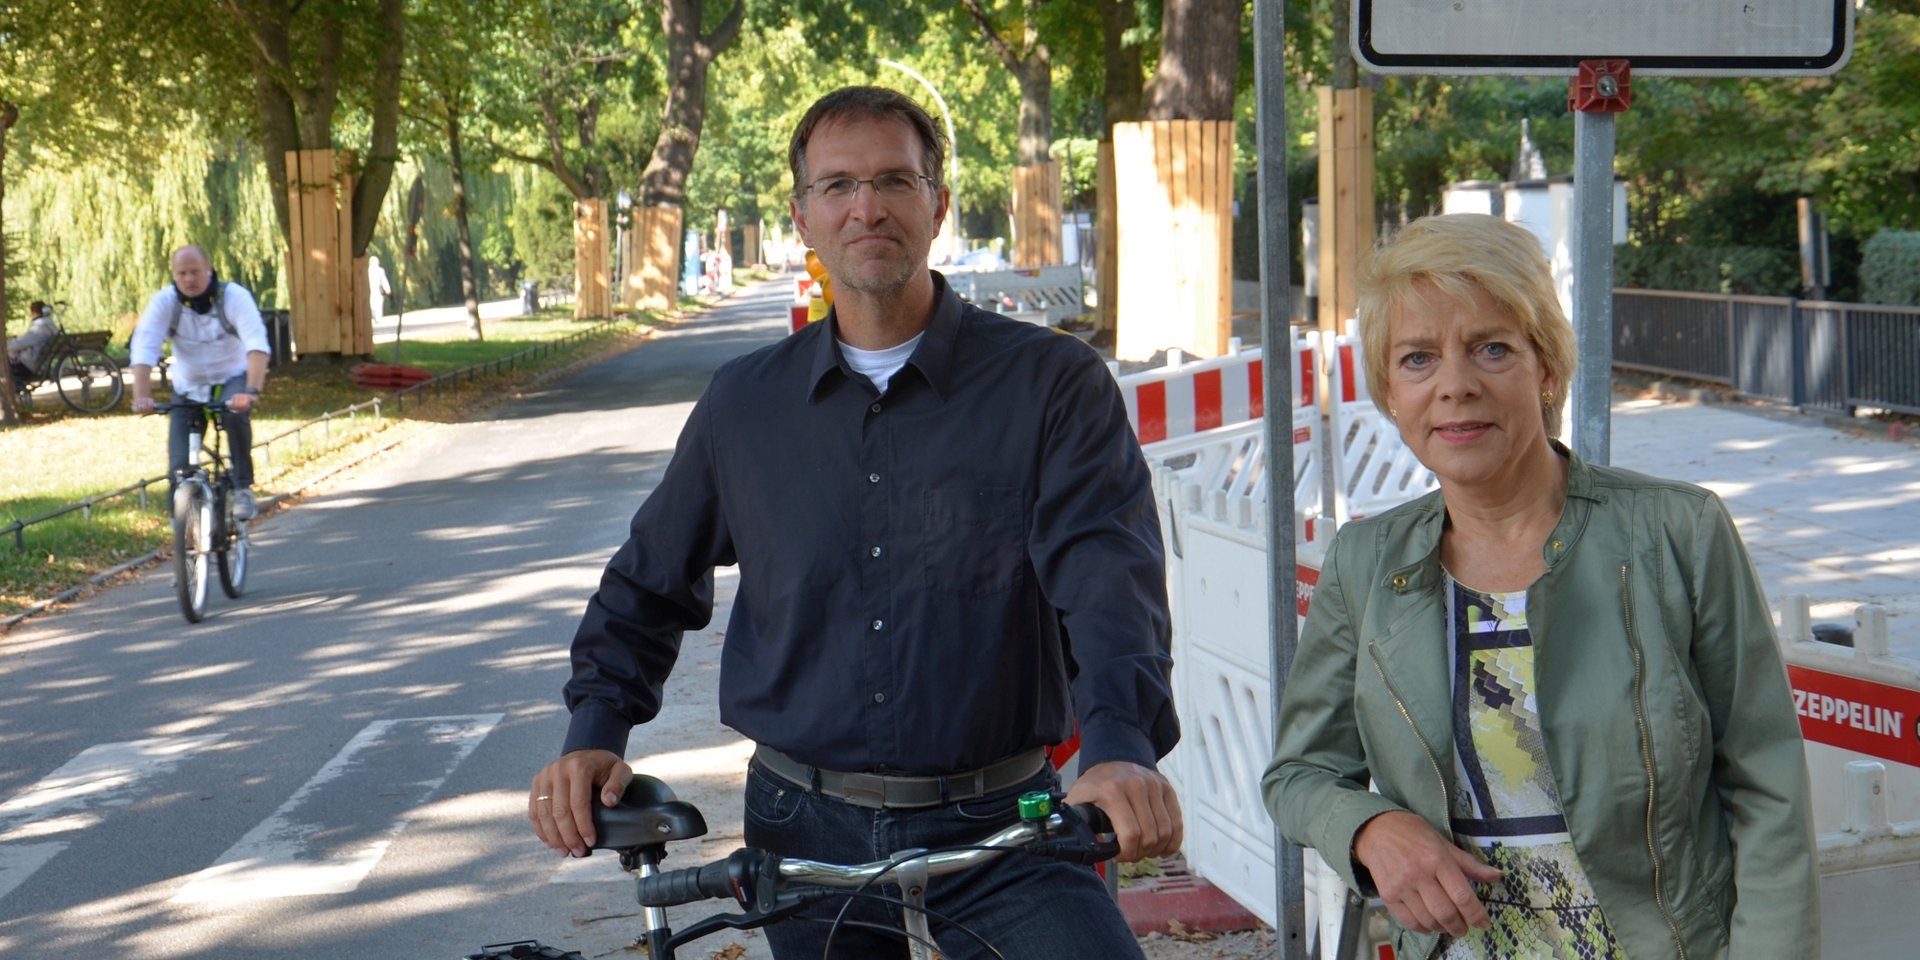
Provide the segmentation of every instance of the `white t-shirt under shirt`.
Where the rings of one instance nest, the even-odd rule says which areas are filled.
[[[848,364],[857,372],[867,377],[881,394],[885,394],[890,378],[902,368],[924,335],[923,333],[902,344],[881,350],[872,351],[855,348],[840,340],[839,345]]]

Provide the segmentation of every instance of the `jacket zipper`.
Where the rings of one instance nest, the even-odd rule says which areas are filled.
[[[1630,565],[1623,564],[1621,568],[1622,602],[1625,626],[1634,661],[1634,685],[1635,717],[1638,728],[1642,756],[1648,783],[1645,825],[1646,842],[1653,868],[1653,896],[1668,927],[1680,960],[1685,960],[1687,956],[1683,939],[1662,892],[1662,878],[1663,868],[1656,841],[1655,819],[1656,815],[1656,792],[1655,771],[1648,723],[1646,719],[1644,686],[1645,674],[1642,650],[1635,632],[1630,587]]]
[[[1373,641],[1368,641],[1368,647],[1370,658],[1400,713],[1409,725],[1416,739],[1421,745],[1429,761],[1430,767],[1434,773],[1443,799],[1443,810],[1451,811],[1451,800],[1442,771],[1433,749],[1412,719],[1400,695],[1386,672],[1376,645]],[[1438,953],[1441,944],[1437,940],[1428,956],[1432,957]]]
[[[1375,643],[1370,640],[1368,646],[1370,657],[1398,710],[1406,720],[1426,754],[1440,788],[1444,806],[1450,811],[1451,799],[1445,783],[1444,776],[1431,746],[1414,723],[1401,697],[1384,669]]]

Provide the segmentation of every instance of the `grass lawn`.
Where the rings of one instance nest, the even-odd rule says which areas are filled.
[[[425,399],[409,399],[401,416],[388,396],[378,417],[371,411],[304,428],[259,450],[259,445],[321,415],[364,403],[377,395],[355,388],[347,372],[353,361],[315,357],[272,370],[262,403],[253,415],[257,490],[263,495],[294,490],[335,463],[349,461],[396,435],[392,431],[430,429],[548,370],[606,350],[658,321],[648,316],[636,323],[627,319],[506,369],[460,380],[458,386]],[[42,398],[23,427],[0,432],[0,527],[147,479],[165,477],[167,435],[166,418],[132,416],[125,400],[113,413],[97,416],[74,415],[56,398]],[[155,551],[170,539],[163,482],[152,485],[145,509],[134,494],[103,502],[86,516],[77,512],[0,539],[0,618],[116,564]],[[483,341],[467,342],[463,328],[442,328],[407,337],[399,350],[401,362],[440,374],[495,360],[591,330],[603,322],[574,320],[565,306],[529,318],[488,320]],[[378,345],[375,360],[394,363],[394,344]]]

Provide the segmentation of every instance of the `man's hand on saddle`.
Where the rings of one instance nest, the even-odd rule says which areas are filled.
[[[1183,840],[1183,821],[1178,799],[1170,783],[1157,771],[1125,761],[1108,761],[1089,768],[1081,773],[1065,797],[1067,803],[1092,803],[1101,808],[1111,822],[1120,848],[1118,859],[1125,863],[1178,853]]]
[[[586,749],[567,753],[549,764],[534,777],[528,797],[528,818],[538,838],[553,850],[577,857],[586,857],[595,840],[592,816],[593,800],[597,794],[602,806],[615,807],[633,776],[632,768],[618,755],[606,750]]]

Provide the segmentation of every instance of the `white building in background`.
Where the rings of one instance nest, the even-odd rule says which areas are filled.
[[[1563,307],[1572,316],[1573,266],[1571,239],[1573,224],[1573,177],[1564,175],[1499,183],[1488,181],[1466,181],[1449,186],[1443,196],[1442,213],[1480,213],[1499,217],[1528,229],[1538,238],[1552,268],[1556,289]],[[1613,244],[1625,243],[1627,234],[1627,193],[1624,181],[1616,179],[1613,185]]]

